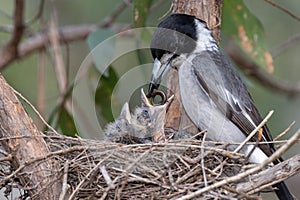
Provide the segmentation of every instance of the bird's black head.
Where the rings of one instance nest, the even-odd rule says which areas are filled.
[[[151,52],[154,59],[154,64],[153,68],[151,81],[149,85],[147,96],[150,97],[154,90],[158,88],[161,82],[163,76],[168,72],[171,67],[174,67],[180,64],[185,56],[191,53],[195,50],[197,46],[198,36],[198,27],[199,23],[203,24],[203,27],[207,27],[204,22],[192,16],[184,14],[172,14],[160,23],[157,28],[153,35],[151,45]]]
[[[196,48],[197,34],[196,26],[195,21],[195,17],[190,15],[182,14],[172,14],[164,20],[159,24],[157,29],[154,33],[152,38],[151,47],[150,45],[152,55],[154,59],[160,60],[165,53],[173,53],[177,55],[184,53],[190,53]]]

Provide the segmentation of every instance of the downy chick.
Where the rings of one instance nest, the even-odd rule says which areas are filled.
[[[141,107],[136,108],[133,114],[130,113],[129,106],[127,101],[123,106],[119,117],[113,122],[108,124],[105,130],[106,139],[111,141],[125,144],[142,143],[165,141],[164,126],[166,113],[168,106],[172,100],[174,96],[172,96],[162,105],[152,105],[150,101],[147,98],[142,88],[141,93]]]

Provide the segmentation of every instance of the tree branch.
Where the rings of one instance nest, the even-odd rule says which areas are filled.
[[[238,46],[232,43],[231,43],[224,47],[226,51],[233,61],[244,71],[250,76],[257,80],[258,81],[264,86],[274,90],[278,92],[281,92],[292,96],[299,95],[300,93],[300,84],[296,85],[290,85],[282,81],[277,80],[273,77],[264,72],[260,70],[260,68],[255,62],[250,59],[243,53],[242,52]]]
[[[1,66],[8,60],[12,60],[18,57],[18,46],[21,40],[24,30],[23,20],[24,10],[24,1],[22,0],[15,0],[14,20],[14,26],[11,39],[8,42],[3,48],[0,53],[0,66]]]
[[[2,70],[7,66],[17,59],[21,59],[37,51],[41,50],[45,48],[49,42],[49,30],[42,32],[38,33],[31,37],[21,44],[19,44],[24,31],[23,16],[23,9],[24,5],[23,0],[15,0],[16,4],[14,18],[15,19],[13,35],[11,39],[4,48],[0,51],[0,70]],[[124,11],[127,5],[123,0],[111,14],[111,15],[104,19],[101,23],[88,25],[68,26],[62,27],[58,29],[59,37],[59,42],[66,43],[80,40],[84,40],[90,33],[100,28],[106,28],[111,27],[116,18]],[[9,27],[3,27],[0,27],[4,30],[9,31]],[[42,11],[43,4],[41,4],[39,12],[43,12]],[[39,17],[40,14],[36,15]]]
[[[296,143],[300,137],[300,130],[298,130],[289,140],[274,153],[265,161],[261,164],[249,169],[246,171],[233,176],[220,181],[213,184],[207,187],[202,188],[194,192],[192,192],[178,199],[182,200],[189,199],[190,199],[200,195],[211,190],[222,186],[226,184],[238,181],[244,178],[254,174],[261,170],[278,158],[289,149],[292,145]],[[299,172],[299,164],[297,161],[296,166],[296,170],[295,174]],[[271,184],[277,183],[283,180],[284,179],[278,180],[272,180],[275,181]],[[275,175],[271,176],[273,178],[274,176]],[[290,177],[290,176],[291,175],[287,176]]]
[[[2,70],[8,65],[17,59],[21,59],[37,51],[41,50],[45,48],[49,42],[49,32],[47,31],[48,32],[43,32],[29,38],[23,43],[19,45],[17,52],[18,52],[18,57],[12,55],[11,53],[7,52],[6,48],[4,47],[0,55],[1,58],[0,63],[0,70]],[[58,28],[59,36],[59,41],[62,42],[71,42],[84,39],[93,31],[97,30],[97,25],[82,25],[78,26],[66,26],[59,29]]]
[[[248,194],[253,194],[269,186],[273,185],[282,181],[299,173],[300,171],[300,154],[298,154],[289,159],[263,171],[257,174],[250,175],[244,182],[238,183],[236,189],[239,191],[244,192]]]
[[[287,14],[293,18],[298,21],[300,21],[300,17],[297,16],[287,9],[280,5],[270,0],[263,0],[265,1],[271,5],[282,11]]]
[[[299,45],[298,44],[296,44],[300,42],[300,34],[296,34],[298,35],[295,35],[290,38],[288,38],[288,40],[280,44],[276,47],[271,50],[272,57],[274,58],[278,56],[284,52],[289,48],[295,45]]]
[[[102,23],[100,23],[100,27],[105,28],[107,28],[111,26],[111,25],[116,19],[120,14],[121,13],[128,7],[128,5],[125,1],[121,1],[121,2],[109,16],[102,21]]]
[[[23,185],[30,189],[28,190],[31,196],[35,196],[38,199],[57,199],[59,192],[61,191],[60,184],[57,180],[57,162],[53,159],[34,164],[28,164],[28,161],[41,156],[48,154],[50,151],[42,136],[42,134],[33,123],[32,119],[27,114],[22,105],[15,95],[13,90],[7,83],[1,75],[0,76],[0,131],[0,138],[12,138],[1,141],[3,147],[12,157],[12,165],[14,169],[18,169],[19,166],[23,166],[27,163],[26,167],[20,170],[23,174],[18,177]],[[32,171],[36,171],[33,174]]]
[[[35,16],[26,23],[28,25],[29,25],[33,23],[39,19],[42,15],[43,14],[43,10],[45,2],[45,0],[40,0],[39,8],[38,11]]]

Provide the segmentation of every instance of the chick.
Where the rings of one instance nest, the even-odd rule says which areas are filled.
[[[110,123],[106,126],[105,131],[106,139],[110,141],[127,144],[139,143],[158,142],[165,140],[164,127],[166,113],[168,106],[172,100],[174,96],[172,96],[162,105],[152,105],[150,101],[147,98],[142,88],[141,93],[141,107],[136,108],[132,115],[129,110],[129,106],[127,102],[123,105],[120,115],[114,122]]]

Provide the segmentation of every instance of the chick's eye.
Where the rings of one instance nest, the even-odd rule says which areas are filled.
[[[145,117],[149,117],[149,111],[147,110],[143,110],[142,115]]]

